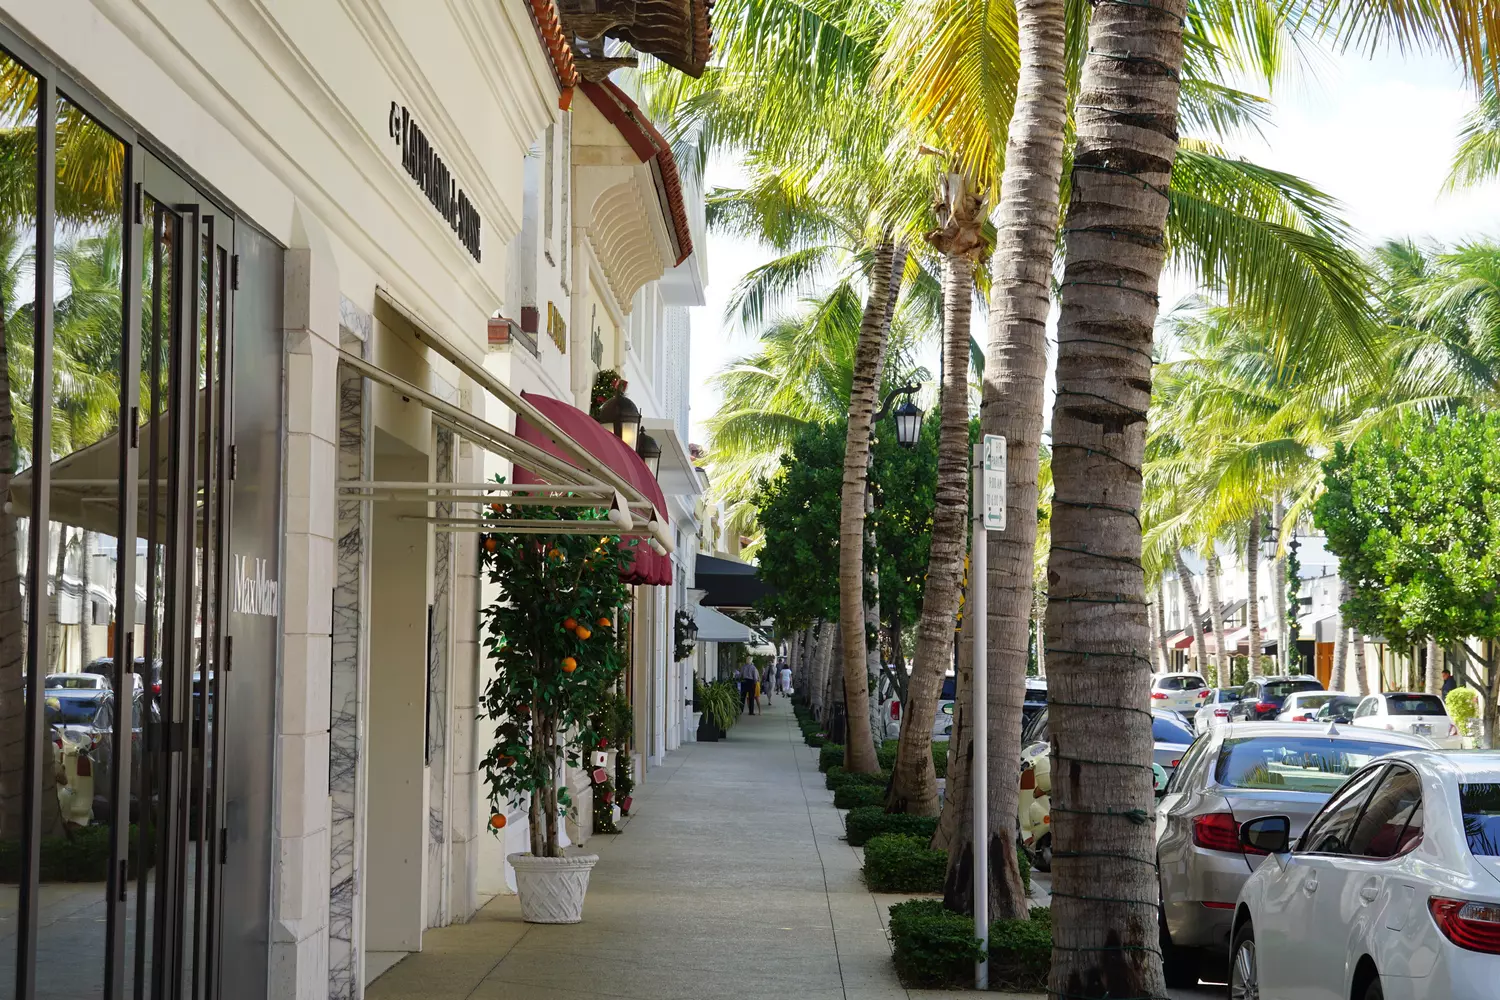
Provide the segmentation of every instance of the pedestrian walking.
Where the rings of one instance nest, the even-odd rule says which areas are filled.
[[[1441,673],[1442,679],[1441,692],[1444,698],[1458,685],[1449,670],[1445,669]]]
[[[737,675],[739,680],[742,706],[741,711],[748,707],[751,716],[756,714],[757,699],[758,671],[752,660],[746,659],[739,668]]]
[[[785,697],[790,697],[792,693],[792,673],[790,668],[784,661],[779,668],[777,687],[779,692]]]

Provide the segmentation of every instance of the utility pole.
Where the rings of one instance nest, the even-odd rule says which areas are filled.
[[[988,990],[988,835],[987,671],[987,543],[989,531],[1004,531],[1006,518],[1006,439],[1000,435],[985,435],[983,442],[973,447],[973,473],[971,585],[973,624],[973,683],[974,727],[971,784],[972,795],[973,893],[975,932],[980,944],[980,955],[975,968],[975,989]]]

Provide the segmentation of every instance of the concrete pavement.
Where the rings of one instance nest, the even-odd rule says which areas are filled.
[[[816,752],[802,744],[787,702],[779,700],[767,714],[742,718],[725,742],[685,745],[638,786],[633,816],[620,836],[595,836],[586,846],[601,857],[592,877],[582,925],[526,925],[514,897],[498,897],[469,923],[426,932],[422,952],[405,958],[368,987],[369,1000],[769,1000],[937,1000],[966,994],[903,989],[894,974],[883,920],[887,907],[899,898],[871,895],[859,878],[860,852],[842,841],[842,821],[816,767]],[[1182,997],[1221,996],[1220,991]]]

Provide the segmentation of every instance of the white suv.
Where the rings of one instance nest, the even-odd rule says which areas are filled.
[[[1207,682],[1200,674],[1187,672],[1158,674],[1153,676],[1149,707],[1185,713],[1190,717],[1208,700],[1211,690]]]
[[[1369,695],[1356,709],[1351,724],[1358,727],[1409,733],[1429,737],[1445,749],[1460,749],[1463,743],[1457,727],[1447,713],[1443,700],[1437,695],[1415,692],[1398,692]]]

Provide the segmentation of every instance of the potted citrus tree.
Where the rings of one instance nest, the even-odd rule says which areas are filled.
[[[494,722],[493,741],[482,762],[492,809],[491,830],[504,827],[507,804],[527,801],[531,851],[507,856],[516,873],[523,920],[540,923],[578,923],[595,855],[564,855],[559,846],[559,823],[569,804],[562,766],[582,766],[599,739],[592,726],[626,664],[620,639],[629,591],[619,576],[630,560],[630,545],[611,535],[547,534],[506,534],[503,521],[514,519],[598,520],[602,530],[609,530],[602,514],[588,508],[516,507],[502,502],[492,505],[486,515],[497,523],[482,539],[483,562],[490,582],[499,586],[498,600],[483,610],[483,643],[496,671],[481,697],[485,717]]]

